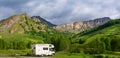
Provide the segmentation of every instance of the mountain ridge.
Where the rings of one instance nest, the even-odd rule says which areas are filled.
[[[39,16],[33,16],[31,18],[33,19],[37,18],[35,19],[39,19],[46,24],[51,27],[55,26],[57,25],[53,24]]]
[[[60,31],[65,32],[71,32],[75,33],[78,32],[76,33],[83,31],[87,29],[93,28],[95,26],[103,24],[109,21],[110,20],[112,20],[108,17],[104,17],[102,18],[98,18],[93,20],[85,21],[79,21],[71,23],[64,24],[58,25],[54,27],[53,28]]]
[[[0,23],[0,25],[5,25],[2,27],[8,27],[18,21],[19,21],[20,18],[20,16],[24,16],[25,17],[21,19],[28,19],[26,18],[31,19],[35,22],[40,22],[49,27],[53,27],[52,28],[57,30],[60,31],[65,32],[78,33],[87,29],[90,29],[94,27],[105,23],[109,21],[110,20],[112,20],[108,17],[98,18],[93,20],[83,21],[78,21],[70,23],[69,23],[58,25],[53,24],[43,18],[39,16],[33,16],[31,17],[25,13],[24,14],[18,15],[14,15],[8,18],[7,19],[13,19],[15,20],[10,20],[10,22],[7,20],[8,22],[4,24]],[[4,21],[3,22],[6,20],[6,19],[5,19],[0,22]],[[17,18],[18,16],[19,18]],[[14,17],[16,18],[13,18]]]

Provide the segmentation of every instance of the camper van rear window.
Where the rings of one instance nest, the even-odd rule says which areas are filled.
[[[43,50],[48,50],[48,48],[43,48]]]

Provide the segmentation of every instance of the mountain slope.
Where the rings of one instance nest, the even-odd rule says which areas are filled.
[[[111,51],[120,51],[119,47],[120,49],[120,19],[115,19],[117,20],[113,20],[109,21],[106,23],[97,27],[93,28],[94,29],[84,31],[78,34],[73,37],[74,38],[73,41],[75,44],[76,42],[82,44],[88,48],[93,52],[94,51],[95,52],[96,50],[96,53],[100,53],[101,51],[104,52],[104,50]]]
[[[40,19],[36,18],[32,18],[28,15],[25,13],[23,14],[19,14],[21,15],[17,14],[12,16],[1,21],[0,22],[0,35],[1,37],[5,37],[5,35],[11,35],[15,33],[16,35],[16,33],[19,34],[24,34],[29,33],[34,31],[35,32],[50,32],[54,30],[55,32],[55,30],[49,27],[46,23],[42,21],[43,19],[38,18]]]
[[[0,22],[0,29],[1,33],[9,34],[18,33],[23,33],[28,32],[34,30],[37,32],[42,31],[46,32],[49,28],[48,27],[47,25],[40,20],[38,19],[32,18],[28,15],[26,14],[23,14],[19,15],[15,15],[1,21]]]
[[[0,22],[0,50],[8,49],[23,50],[30,49],[32,44],[48,43],[46,44],[50,43],[55,45],[55,50],[57,51],[64,50],[68,49],[70,42],[68,38],[69,38],[69,34],[65,33],[62,33],[54,29],[47,24],[45,23],[47,22],[43,21],[43,19],[30,17],[30,16],[25,13],[26,14],[20,14],[14,15],[1,21]]]
[[[36,43],[44,43],[42,39],[43,38],[39,38],[42,36],[36,38],[32,36],[34,35],[32,34],[34,30],[34,34],[36,32],[45,32],[49,30],[50,31],[53,29],[48,28],[48,26],[40,21],[39,19],[31,19],[31,17],[25,13],[23,14],[19,14],[21,15],[17,14],[12,16],[8,18],[1,21],[0,22],[0,43],[1,41],[0,45],[0,49],[24,49],[31,48],[31,44]]]
[[[53,29],[49,27],[43,22],[41,20],[32,18],[28,15],[25,13],[23,14],[19,14],[21,15],[17,14],[12,16],[8,18],[1,21],[0,22],[0,42],[1,40],[0,46],[1,44],[0,49],[23,49],[30,48],[31,46],[31,44],[36,43],[44,43],[43,39],[46,38],[42,36],[45,36],[44,33],[51,32],[52,34]],[[37,35],[39,33],[42,35]],[[12,46],[15,45],[15,47]],[[19,43],[24,43],[22,44]]]
[[[59,25],[52,28],[65,32],[74,32],[72,33],[76,32],[74,33],[78,32],[76,33],[83,31],[87,29],[93,28],[95,26],[100,25],[107,22],[107,21],[112,20],[108,17],[102,17],[104,18],[99,18],[92,20],[80,22],[76,22],[65,24]]]

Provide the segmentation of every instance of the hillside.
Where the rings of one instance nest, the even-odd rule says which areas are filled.
[[[4,19],[0,21],[0,50],[4,50],[5,49],[25,50],[25,49],[30,49],[32,44],[35,44],[35,43],[51,43],[54,44],[56,46],[56,50],[62,50],[65,49],[67,44],[65,45],[65,47],[62,47],[62,49],[59,46],[58,44],[60,44],[61,42],[59,42],[59,41],[62,41],[62,40],[68,40],[68,43],[71,43],[69,42],[68,37],[69,35],[60,32],[55,30],[55,29],[52,28],[46,23],[45,20],[43,21],[43,19],[30,17],[28,14],[25,13],[24,14],[17,14],[9,17],[9,18]],[[56,44],[56,42],[53,42],[53,40],[57,40],[58,41],[58,44]],[[61,43],[67,43],[67,41],[65,41]]]
[[[78,34],[73,37],[74,39],[71,41],[74,43],[78,43],[83,45],[85,49],[85,46],[87,48],[86,51],[90,51],[88,52],[93,51],[90,53],[102,53],[106,51],[104,50],[111,51],[120,51],[119,47],[120,49],[120,19],[115,19],[117,20],[112,20],[107,22],[107,23],[104,24],[89,30],[84,31]]]
[[[1,21],[0,22],[0,43],[1,41],[0,45],[0,49],[26,49],[31,47],[31,44],[36,43],[44,43],[42,39],[42,36],[35,38],[32,33],[35,32],[33,33],[38,32],[43,32],[52,31],[52,29],[48,28],[49,27],[38,19],[33,19],[28,15],[25,13],[23,14],[19,14],[21,15],[17,14],[12,16]]]
[[[46,31],[50,29],[49,27],[48,29],[48,26],[40,20],[38,19],[32,19],[29,15],[25,14],[20,14],[22,15],[14,15],[8,18],[1,21],[0,22],[0,30],[1,32],[0,33],[3,33],[1,34],[0,35],[4,34],[8,35],[7,34],[19,33],[23,33],[28,32],[33,30],[37,32],[42,31],[46,32]]]
[[[85,21],[80,21],[66,24],[64,24],[53,27],[55,29],[63,32],[67,32],[78,33],[87,29],[90,29],[96,26],[100,25],[109,21],[110,20],[112,20],[108,17],[104,17],[102,18],[98,18],[93,20]]]

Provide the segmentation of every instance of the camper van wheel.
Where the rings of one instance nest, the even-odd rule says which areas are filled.
[[[54,53],[51,55],[49,56],[54,56],[56,54]]]

